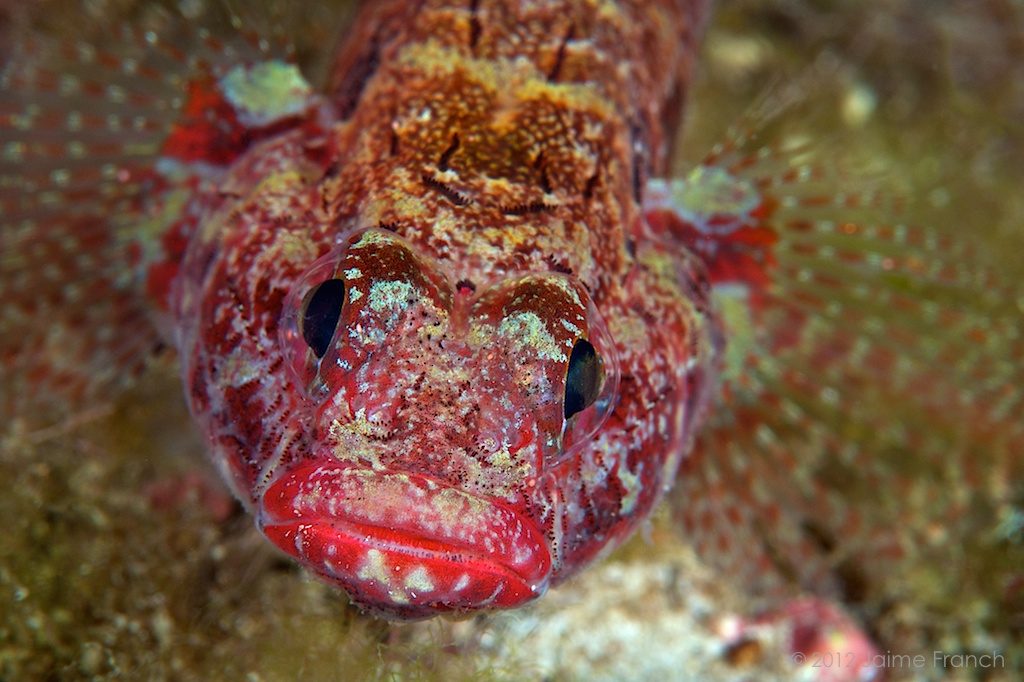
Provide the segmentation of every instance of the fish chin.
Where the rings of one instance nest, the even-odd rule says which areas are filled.
[[[449,613],[516,607],[545,593],[551,574],[551,556],[543,533],[532,520],[502,503],[473,495],[421,475],[389,472],[327,464],[306,464],[287,473],[266,489],[258,520],[261,530],[276,545],[325,580],[343,587],[358,605],[385,617],[407,620]]]

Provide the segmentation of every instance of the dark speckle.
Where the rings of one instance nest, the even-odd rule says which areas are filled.
[[[636,258],[636,244],[635,240],[631,239],[626,239],[625,243],[625,247],[627,252],[631,258]]]
[[[423,174],[422,179],[427,187],[438,192],[454,204],[458,206],[466,206],[472,203],[471,199],[463,195],[448,185],[429,175]]]
[[[437,166],[440,171],[443,172],[448,170],[451,159],[460,147],[460,141],[458,133],[454,133],[450,144],[441,155],[438,161]]]
[[[598,182],[600,172],[598,167],[594,172],[587,180],[583,189],[582,196],[587,200],[591,199]]]
[[[524,204],[520,204],[512,206],[502,207],[501,210],[503,214],[512,216],[532,214],[552,211],[555,207],[544,203],[544,202],[537,201]]]
[[[482,30],[482,26],[478,16],[479,0],[470,0],[470,14],[469,27],[470,31],[469,40],[469,44],[471,51],[475,54],[476,47],[478,46],[479,40]]]
[[[560,44],[555,57],[554,63],[547,76],[548,81],[554,82],[559,79],[565,56],[568,43],[573,39],[575,31],[575,25],[571,23]]]

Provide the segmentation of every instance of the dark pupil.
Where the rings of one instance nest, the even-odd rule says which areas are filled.
[[[303,337],[316,356],[321,359],[327,351],[337,326],[345,296],[344,280],[336,279],[329,279],[318,285],[307,294],[304,304],[301,329]]]
[[[574,346],[569,359],[564,406],[564,416],[568,419],[592,404],[597,398],[601,389],[602,375],[601,362],[592,344],[585,340],[578,340]]]

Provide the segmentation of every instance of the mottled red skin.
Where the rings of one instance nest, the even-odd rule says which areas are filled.
[[[514,607],[536,597],[627,536],[661,498],[690,444],[713,373],[715,352],[706,278],[698,259],[651,236],[640,212],[645,178],[664,169],[705,2],[555,3],[528,10],[520,3],[375,2],[367,6],[337,58],[324,105],[299,123],[243,151],[216,186],[202,189],[194,201],[205,208],[173,291],[191,410],[208,433],[217,465],[270,539],[320,576],[345,588],[356,603],[389,618],[418,618],[445,612]],[[586,409],[563,431],[562,403],[569,350],[579,338],[592,341],[605,361],[609,404]],[[301,341],[301,301],[310,287],[330,276],[346,280],[347,298],[338,331],[319,363]]]

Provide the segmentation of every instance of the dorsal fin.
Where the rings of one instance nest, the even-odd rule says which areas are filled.
[[[309,90],[293,68],[274,59],[268,44],[243,38],[237,31],[224,40],[203,29],[176,31],[171,26],[166,34],[123,27],[102,44],[63,41],[35,35],[18,35],[13,59],[0,70],[0,255],[0,359],[3,376],[0,404],[1,413],[46,422],[129,381],[160,342],[152,315],[154,288],[166,287],[170,274],[146,272],[150,265],[167,260],[172,270],[198,212],[187,206],[201,184],[215,177],[256,128],[265,127],[289,113],[247,110],[249,91],[271,79],[292,83],[296,111],[308,106]],[[257,70],[267,65],[278,70],[269,76]]]

